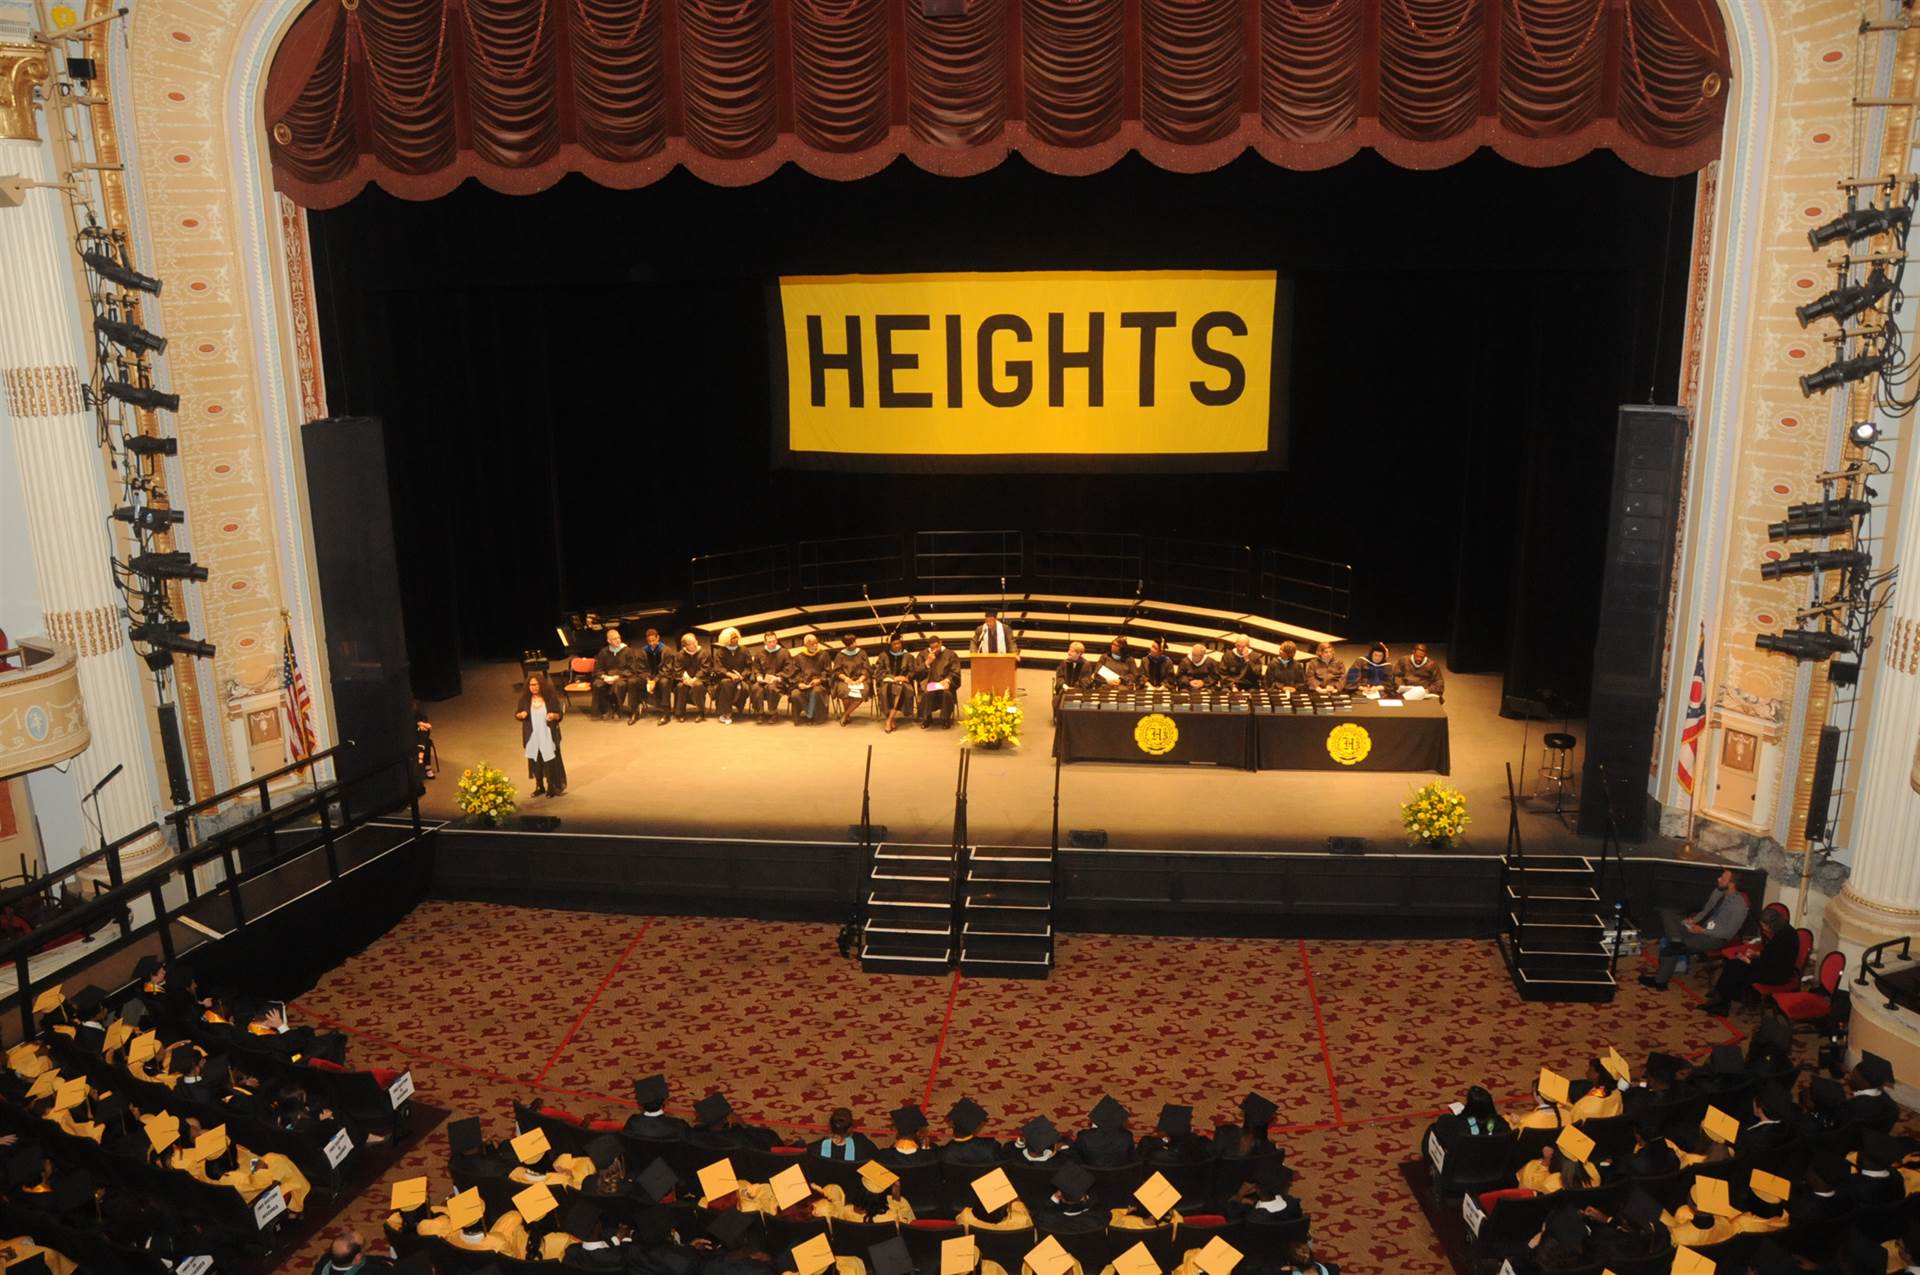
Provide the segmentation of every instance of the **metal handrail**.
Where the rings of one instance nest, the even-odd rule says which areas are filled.
[[[1896,945],[1900,947],[1900,960],[1911,960],[1911,950],[1912,936],[1903,936],[1898,938],[1890,939],[1867,949],[1862,953],[1858,965],[1858,973],[1853,981],[1857,985],[1864,985],[1870,981],[1870,971],[1877,971],[1884,967],[1884,960],[1881,954],[1887,949]]]
[[[107,846],[93,852],[71,864],[0,892],[0,908],[9,907],[20,900],[47,891],[52,883],[83,873],[104,863],[107,867],[110,882],[117,883],[120,875],[119,856],[124,847],[161,830],[158,822],[150,822],[143,827],[119,838]]]

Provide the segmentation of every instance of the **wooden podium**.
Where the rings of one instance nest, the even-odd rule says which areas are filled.
[[[969,668],[968,696],[984,692],[1011,695],[1015,693],[1019,655],[1009,653],[970,652],[967,657]]]

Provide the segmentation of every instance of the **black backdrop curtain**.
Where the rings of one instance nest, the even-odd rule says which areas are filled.
[[[330,409],[385,417],[412,663],[428,695],[467,657],[511,654],[544,640],[562,609],[686,596],[692,554],[778,542],[930,528],[1100,529],[1284,547],[1357,565],[1355,636],[1451,641],[1460,668],[1501,668],[1513,653],[1548,663],[1553,685],[1582,693],[1592,641],[1615,410],[1622,401],[1673,401],[1693,179],[1651,179],[1601,155],[1555,170],[1526,170],[1487,155],[1436,173],[1412,173],[1367,156],[1327,173],[1289,173],[1251,156],[1208,175],[1176,176],[1134,158],[1089,178],[1053,178],[1016,161],[971,179],[936,178],[902,162],[855,186],[788,171],[747,190],[717,189],[679,173],[648,189],[621,193],[574,178],[542,196],[510,198],[470,185],[437,204],[408,204],[374,190],[311,219]],[[1291,470],[1282,473],[1194,475],[843,475],[775,470],[769,464],[765,286],[778,273],[1273,266],[1295,277]]]

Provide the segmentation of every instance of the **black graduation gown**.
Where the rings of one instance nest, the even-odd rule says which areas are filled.
[[[1180,659],[1175,675],[1174,684],[1177,689],[1192,689],[1192,683],[1197,680],[1209,688],[1216,683],[1219,673],[1218,665],[1211,658],[1204,657],[1197,662],[1190,654]]]
[[[635,1113],[627,1118],[623,1126],[623,1133],[629,1137],[660,1141],[686,1140],[690,1127],[683,1118],[667,1115],[650,1115],[642,1113]]]
[[[1863,1173],[1854,1174],[1838,1187],[1838,1194],[1859,1209],[1896,1202],[1905,1197],[1904,1181],[1896,1172],[1889,1171],[1881,1175],[1873,1176]]]
[[[918,671],[917,684],[921,690],[920,715],[923,720],[930,720],[933,716],[943,714],[950,716],[957,699],[960,664],[958,657],[943,645],[937,653],[930,648],[922,657]],[[936,681],[943,683],[945,689],[935,690],[929,688],[929,683]]]
[[[1140,681],[1140,667],[1130,658],[1115,655],[1109,651],[1102,654],[1097,663],[1097,668],[1106,670],[1115,675],[1113,679],[1103,675],[1097,675],[1090,679],[1090,685],[1095,688],[1121,689],[1135,687]]]
[[[1074,1140],[1074,1149],[1082,1164],[1093,1167],[1120,1167],[1133,1160],[1133,1138],[1126,1130],[1095,1127],[1080,1132]]]
[[[1273,689],[1304,687],[1306,679],[1304,666],[1297,660],[1277,656],[1266,665],[1266,684]]]
[[[790,660],[790,654],[784,646],[777,646],[769,651],[763,643],[752,649],[750,660],[752,682],[749,694],[751,708],[757,714],[770,715],[776,711],[784,691],[786,670]]]
[[[1085,689],[1096,681],[1094,674],[1095,664],[1083,658],[1075,659],[1070,657],[1058,663],[1054,675],[1054,686],[1056,691],[1068,689]]]
[[[803,647],[794,651],[787,671],[790,705],[797,714],[806,715],[813,709],[812,692],[816,689],[823,705],[833,686],[832,667],[833,654],[823,645],[810,652]]]
[[[649,703],[664,712],[671,699],[671,682],[667,675],[675,652],[663,643],[651,646],[645,645],[631,646],[631,670],[636,681],[630,692],[630,701],[636,709],[643,703]]]
[[[1148,1136],[1138,1142],[1138,1152],[1142,1160],[1150,1164],[1177,1165],[1200,1163],[1212,1158],[1212,1147],[1210,1142],[1199,1134],[1189,1133],[1163,1138]]]
[[[1243,657],[1235,650],[1231,649],[1224,653],[1218,663],[1218,680],[1237,689],[1246,690],[1260,686],[1262,678],[1262,665],[1259,653],[1250,649],[1248,655]]]
[[[1843,1102],[1839,1109],[1839,1115],[1842,1123],[1857,1123],[1865,1127],[1883,1131],[1889,1130],[1899,1115],[1898,1105],[1883,1093],[1852,1095]]]
[[[1001,1149],[998,1143],[991,1139],[976,1136],[968,1139],[946,1143],[938,1150],[939,1159],[944,1164],[970,1166],[995,1164],[1001,1159]]]
[[[707,659],[704,652],[697,650],[691,652],[677,646],[668,665],[673,710],[676,717],[684,720],[691,710],[705,716],[708,681]]]
[[[594,713],[604,713],[626,709],[631,688],[634,646],[625,643],[617,652],[610,647],[604,647],[595,658],[595,668],[592,678],[593,689],[592,706]],[[616,679],[610,683],[604,680],[609,674]]]
[[[896,652],[889,647],[876,656],[874,664],[875,691],[883,711],[911,713],[914,701],[915,667],[915,655],[904,648]]]
[[[857,685],[861,688],[860,698],[865,698],[869,694],[871,669],[868,657],[858,646],[847,648],[843,646],[835,651],[832,665],[834,677],[834,690],[837,698],[848,698],[848,688]]]
[[[1037,1230],[1042,1234],[1088,1234],[1106,1231],[1110,1211],[1085,1203],[1067,1208],[1048,1199],[1032,1212]]]
[[[706,674],[717,712],[723,716],[731,716],[735,709],[745,705],[752,668],[751,656],[743,647],[729,648],[723,645],[716,645],[709,653]]]
[[[552,738],[554,757],[546,762],[528,758],[528,775],[553,793],[564,791],[566,780],[562,749],[562,720],[552,720],[547,723]],[[519,721],[523,750],[532,733],[532,694],[522,687],[515,712],[528,715]],[[563,720],[566,710],[564,698],[557,693],[543,700],[543,712],[556,715]]]
[[[1142,658],[1138,666],[1138,675],[1142,684],[1149,687],[1158,688],[1169,687],[1172,683],[1179,663],[1169,652],[1157,655],[1150,653]]]

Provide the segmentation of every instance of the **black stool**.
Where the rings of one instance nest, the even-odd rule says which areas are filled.
[[[1564,821],[1565,817],[1564,798],[1572,787],[1577,802],[1577,781],[1572,766],[1572,754],[1577,745],[1577,739],[1568,732],[1547,732],[1542,740],[1545,757],[1539,772],[1542,787],[1537,795],[1544,797],[1547,786],[1551,785],[1554,798],[1553,813]]]

